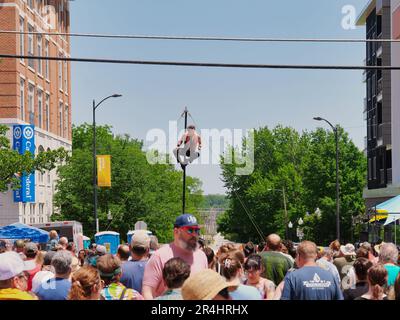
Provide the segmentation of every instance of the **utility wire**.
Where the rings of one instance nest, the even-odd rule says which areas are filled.
[[[49,32],[26,31],[4,30],[0,30],[0,34],[24,34],[43,35],[66,36],[75,37],[98,38],[123,39],[134,39],[157,40],[167,40],[214,41],[248,42],[298,42],[321,43],[357,43],[380,42],[384,42],[395,43],[400,42],[400,39],[362,39],[318,38],[279,38],[245,37],[224,37],[202,36],[177,36],[155,35],[139,35],[117,34],[104,34],[82,33],[71,33]]]
[[[99,58],[75,58],[61,57],[20,55],[0,54],[0,58],[25,59],[45,60],[56,61],[79,62],[101,63],[120,64],[152,65],[176,66],[189,67],[200,67],[223,68],[266,69],[285,69],[330,70],[400,70],[400,67],[390,66],[373,66],[329,65],[296,65],[290,64],[286,65],[282,64],[245,64],[223,63],[192,62],[172,61],[160,61],[138,60],[105,59]]]
[[[237,192],[233,189],[234,192],[241,204],[249,218],[256,230],[263,242],[265,239],[265,238],[261,230],[255,222],[247,208],[242,201]]]

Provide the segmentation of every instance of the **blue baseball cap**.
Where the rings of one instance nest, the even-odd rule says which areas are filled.
[[[175,222],[174,227],[178,228],[182,227],[193,226],[198,226],[198,223],[196,217],[190,214],[184,214],[177,217]]]

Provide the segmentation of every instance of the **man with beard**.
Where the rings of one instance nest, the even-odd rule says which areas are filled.
[[[163,280],[163,269],[166,262],[173,258],[179,257],[191,266],[191,275],[208,268],[208,263],[207,258],[204,252],[198,248],[198,242],[200,233],[200,229],[196,218],[190,214],[184,214],[178,217],[177,216],[174,226],[174,241],[171,243],[160,248],[160,249],[153,253],[145,268],[142,292],[143,297],[147,300],[151,300],[163,294],[168,289]]]

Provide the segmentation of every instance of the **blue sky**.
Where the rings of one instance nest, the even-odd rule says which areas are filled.
[[[98,124],[111,124],[115,133],[128,133],[137,138],[144,139],[149,130],[155,128],[168,129],[168,121],[177,119],[186,105],[189,109],[199,127],[220,129],[229,128],[244,129],[279,125],[290,126],[298,130],[314,130],[319,124],[311,119],[315,116],[321,116],[346,128],[356,145],[363,149],[363,141],[366,131],[362,113],[365,90],[361,71],[256,70],[238,69],[213,69],[152,66],[91,64],[74,63],[72,67],[73,111],[73,124],[91,122],[91,104],[93,98],[99,99],[116,92],[123,94],[123,98],[110,100],[96,111]],[[117,0],[113,1],[97,0],[78,0],[71,3],[71,31],[94,33],[200,36],[329,38],[364,38],[365,29],[361,27],[354,30],[344,30],[341,23],[343,18],[342,9],[344,5],[354,5],[358,15],[368,0],[282,0],[278,1],[262,0],[205,0],[199,1],[177,0]],[[286,64],[339,64],[362,65],[365,54],[365,44],[306,44],[206,42],[94,39],[72,38],[72,56],[150,60],[196,61],[206,62]],[[188,175],[197,176],[202,180],[205,193],[224,193],[219,167],[215,165],[195,165],[188,170]]]

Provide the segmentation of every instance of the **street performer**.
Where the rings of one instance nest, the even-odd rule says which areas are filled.
[[[201,137],[196,131],[195,125],[189,125],[186,131],[178,142],[177,146],[174,150],[174,155],[177,159],[177,161],[181,164],[182,170],[190,163],[199,158],[202,145]],[[183,144],[183,147],[180,146]]]

